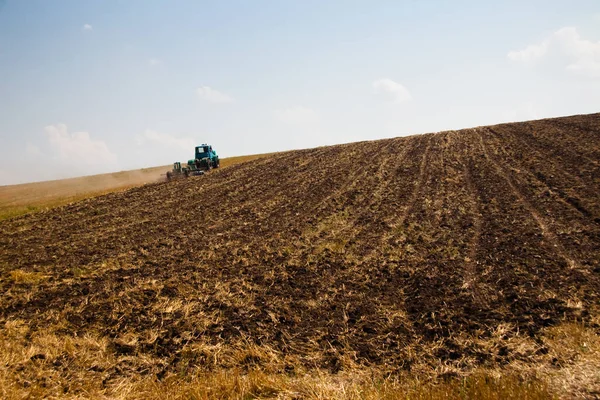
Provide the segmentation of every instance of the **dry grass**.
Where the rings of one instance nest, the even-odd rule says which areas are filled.
[[[33,212],[41,211],[109,193],[123,190],[149,183],[161,181],[172,165],[142,169],[51,181],[4,186],[0,186],[0,221]],[[221,168],[260,158],[270,154],[251,155],[225,158],[221,160]]]
[[[38,283],[46,278],[43,274],[35,272],[30,272],[19,270],[14,270],[10,272],[10,277],[14,283],[19,284],[34,284]]]
[[[174,377],[159,382],[141,383],[135,386],[122,398],[133,399],[205,399],[224,398],[243,399],[266,398],[291,399],[346,399],[350,400],[373,399],[487,399],[547,399],[552,397],[541,382],[524,382],[517,377],[504,377],[496,379],[483,375],[443,382],[423,383],[414,378],[396,379],[369,376],[361,372],[347,374],[333,375],[325,373],[300,376],[266,374],[259,371],[244,373],[237,371],[220,371],[216,373],[199,375],[187,380]]]
[[[70,398],[159,399],[256,399],[260,398],[289,399],[539,399],[571,397],[592,398],[598,395],[598,382],[600,338],[594,330],[583,325],[570,323],[547,329],[542,337],[550,352],[541,363],[523,365],[514,363],[501,370],[476,368],[470,372],[446,378],[437,371],[386,373],[379,369],[362,367],[350,362],[338,373],[307,369],[293,364],[295,360],[266,346],[259,346],[243,340],[233,346],[211,345],[200,340],[190,344],[180,356],[178,371],[165,373],[164,361],[138,353],[124,354],[115,351],[114,342],[104,337],[88,334],[78,337],[60,334],[52,328],[44,333],[32,333],[23,320],[9,320],[0,330],[0,398],[8,399],[55,397]],[[200,367],[186,368],[186,359],[204,362]],[[139,338],[124,338],[119,342],[138,342]]]
[[[398,376],[386,376],[374,370],[359,368],[335,374],[320,371],[274,372],[269,362],[278,363],[278,357],[269,350],[255,347],[232,349],[207,349],[211,352],[227,352],[231,362],[238,362],[236,367],[211,371],[197,370],[161,375],[159,366],[152,359],[134,356],[117,356],[111,348],[108,340],[88,335],[81,337],[67,337],[51,334],[35,335],[29,340],[25,340],[28,330],[21,321],[12,321],[3,329],[1,344],[0,396],[5,399],[54,397],[75,398],[158,399],[207,399],[222,398],[244,399],[265,398],[292,399],[461,399],[469,398],[490,399],[544,399],[552,397],[545,384],[537,379],[524,379],[515,374],[496,377],[484,372],[477,372],[467,377],[442,380],[408,375]],[[120,368],[127,365],[137,365],[140,374],[125,376],[119,374]],[[244,365],[249,358],[264,360],[251,366]]]
[[[538,375],[544,377],[552,391],[562,393],[569,393],[575,397],[581,397],[600,398],[600,336],[597,330],[591,329],[580,323],[569,323],[548,329],[545,338],[545,343],[550,350],[548,354],[548,363],[540,368]],[[600,322],[596,316],[595,326]]]

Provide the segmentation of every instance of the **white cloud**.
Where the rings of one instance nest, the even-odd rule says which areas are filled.
[[[509,52],[507,56],[510,60],[520,62],[527,64],[534,64],[548,58],[552,55],[557,56],[562,66],[568,71],[583,76],[594,78],[600,78],[600,41],[596,42],[582,38],[575,27],[565,27],[556,31],[548,38],[538,44],[531,45],[522,50]]]
[[[150,58],[152,59],[149,59],[148,63],[152,66],[158,65],[161,64],[161,60],[154,58]]]
[[[100,140],[93,140],[90,136],[88,132],[77,132],[70,134],[65,124],[48,125],[44,129],[46,137],[49,143],[49,149],[54,158],[54,160],[63,165],[71,165],[75,167],[100,167],[104,169],[117,166],[117,155],[110,151],[106,143]],[[41,150],[35,146],[28,144],[28,151],[39,151],[44,154],[50,153],[46,149]]]
[[[85,31],[92,31],[93,29],[92,25],[86,23],[86,24],[83,25],[82,29]]]
[[[384,79],[379,79],[373,82],[372,85],[373,91],[375,94],[383,97],[390,101],[401,103],[410,101],[412,97],[408,89],[401,84],[385,77]]]
[[[200,99],[213,103],[229,103],[233,102],[233,98],[226,94],[219,91],[208,86],[203,86],[198,88],[196,92]]]
[[[70,133],[65,123],[45,126],[39,142],[26,142],[25,153],[28,158],[43,158],[43,169],[8,169],[12,174],[3,176],[0,170],[0,184],[12,184],[53,179],[57,179],[101,173],[118,170],[119,165],[116,154],[111,151],[104,141],[92,138],[88,132],[78,132]]]
[[[279,110],[275,110],[275,115],[278,120],[285,123],[290,124],[308,124],[318,122],[319,117],[316,111],[310,108],[302,106],[295,106],[288,108]]]
[[[143,134],[136,136],[136,140],[139,145],[153,144],[165,147],[185,150],[189,152],[195,147],[195,143],[194,139],[187,137],[180,137],[147,129]]]
[[[567,65],[566,68],[569,71],[581,75],[593,78],[600,78],[600,61],[584,60],[579,60],[581,61]]]
[[[550,42],[548,39],[539,44],[527,46],[525,49],[518,51],[513,51],[509,52],[507,56],[510,60],[515,61],[520,61],[529,64],[534,62],[538,59],[542,57],[547,53]]]

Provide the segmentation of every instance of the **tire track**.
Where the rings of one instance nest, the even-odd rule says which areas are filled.
[[[377,174],[372,174],[370,168],[362,168],[354,163],[350,162],[347,168],[342,168],[342,172],[350,168],[350,173],[344,175],[344,183],[337,189],[333,191],[311,210],[312,213],[321,215],[321,220],[341,214],[356,207],[369,208],[374,202],[372,197],[368,204],[361,204],[364,197],[366,197],[365,190],[360,190],[362,186],[374,186],[367,183]],[[346,226],[340,231],[335,233],[329,233],[319,239],[322,243],[341,235],[350,236],[362,214],[358,213],[355,216],[347,220]],[[350,160],[367,158],[367,154],[363,153],[355,157],[356,152],[343,155],[345,159]],[[318,230],[306,236],[307,240],[313,241],[320,232]],[[376,151],[379,152],[390,145],[380,144]],[[380,165],[377,172],[381,172],[384,166]],[[338,204],[331,204],[332,201]]]
[[[487,304],[486,298],[481,295],[479,277],[479,255],[481,238],[483,227],[483,220],[480,207],[481,199],[474,184],[472,174],[473,168],[473,156],[478,153],[475,148],[476,143],[472,143],[471,135],[467,136],[464,132],[450,131],[448,135],[448,143],[445,149],[449,154],[449,167],[455,169],[454,174],[459,173],[462,178],[455,186],[446,189],[445,199],[451,194],[459,195],[464,192],[466,202],[468,206],[468,213],[471,223],[469,230],[470,234],[464,259],[464,268],[462,289],[470,291],[474,302],[481,304]],[[451,169],[444,172],[445,176],[451,176]],[[444,207],[452,206],[452,198],[449,205]]]
[[[416,202],[420,195],[425,181],[425,176],[427,171],[429,154],[432,140],[432,136],[426,136],[421,140],[426,140],[427,144],[420,163],[419,170],[419,174],[415,186],[409,199],[406,207],[400,214],[395,223],[389,224],[395,229],[404,225],[407,218],[413,210],[415,206]]]
[[[477,258],[480,245],[480,240],[482,232],[482,221],[481,212],[479,206],[480,200],[474,186],[471,174],[472,166],[469,159],[469,163],[465,163],[463,173],[464,173],[466,188],[470,196],[470,211],[473,216],[473,233],[468,246],[468,253],[465,264],[465,270],[466,274],[463,288],[472,290],[475,301],[486,301],[481,295],[478,286],[478,268],[479,263]]]
[[[513,193],[524,207],[527,209],[540,228],[543,235],[552,246],[554,250],[560,257],[564,259],[571,268],[577,269],[581,268],[580,264],[574,259],[569,256],[564,248],[558,240],[556,236],[549,228],[547,224],[537,211],[518,189],[510,177],[494,158],[490,156],[483,139],[483,135],[481,131],[477,129],[484,156],[492,165],[496,171],[506,182]]]
[[[581,157],[585,159],[592,164],[598,166],[599,164],[599,154],[600,154],[594,145],[598,138],[598,133],[600,133],[600,129],[596,128],[592,128],[584,129],[580,126],[563,120],[554,120],[546,122],[546,124],[552,124],[555,131],[558,131],[563,141],[563,146],[567,148],[575,148]]]
[[[397,184],[395,175],[385,173],[388,171],[397,171],[405,162],[409,150],[409,146],[402,146],[400,152],[396,154],[394,143],[391,141],[387,148],[387,152],[381,162],[381,166],[378,172],[380,183],[372,194],[370,203],[365,207],[366,211],[356,221],[368,220],[367,224],[362,224],[354,239],[357,242],[366,245],[366,251],[360,252],[364,262],[371,260],[383,242],[383,234],[377,228],[387,225],[382,216],[389,215],[389,202],[386,195],[391,192],[391,188]]]
[[[556,162],[562,165],[563,169],[568,170],[578,175],[582,178],[588,178],[586,184],[598,188],[600,176],[600,156],[592,140],[586,139],[586,146],[584,146],[563,130],[559,128],[562,124],[558,121],[553,121],[554,123],[547,121],[541,121],[542,128],[536,129],[530,126],[529,130],[522,130],[520,134],[529,139],[531,144],[548,152],[550,157]]]
[[[543,217],[550,231],[556,232],[558,240],[565,249],[569,249],[569,255],[589,271],[600,265],[598,247],[595,239],[600,233],[599,226],[598,202],[594,201],[597,192],[583,182],[578,175],[566,169],[562,161],[549,156],[544,148],[529,145],[531,138],[527,135],[520,135],[508,126],[500,131],[490,128],[491,135],[487,136],[489,146],[496,149],[498,159],[510,166],[506,169],[512,173],[521,193]],[[584,171],[582,165],[580,175]]]
[[[424,183],[432,136],[428,135],[420,138],[413,138],[413,149],[406,145],[406,150],[403,156],[403,160],[408,160],[413,151],[419,155],[419,150],[426,141],[425,149],[422,153],[417,180],[413,182],[413,188],[409,196],[405,206],[400,213],[396,213],[394,208],[387,210],[387,218],[384,214],[383,221],[387,228],[381,235],[376,248],[382,249],[384,246],[389,245],[396,247],[399,243],[393,239],[398,235],[399,230],[405,225],[406,220],[414,208],[416,201],[420,194]],[[406,186],[405,177],[401,177],[403,163],[402,162],[391,179],[393,181],[396,192],[394,194],[397,196],[400,189]],[[400,201],[404,200],[401,197]]]
[[[537,163],[528,160],[527,162],[521,158],[519,163],[530,175],[534,179],[549,190],[558,195],[558,201],[562,202],[565,206],[573,208],[576,212],[586,218],[590,218],[593,223],[600,224],[600,219],[596,210],[589,210],[582,202],[580,198],[568,194],[566,191],[574,192],[578,194],[584,194],[586,198],[593,198],[594,191],[590,189],[586,183],[577,175],[563,166],[560,168],[550,168],[554,165],[548,166],[547,162]],[[546,160],[550,157],[523,139],[513,131],[507,129],[505,131],[519,147],[523,146],[526,154],[534,154],[537,156],[531,158],[534,160]],[[510,154],[504,150],[504,153],[510,158],[518,162],[514,154]],[[492,129],[490,130],[500,139],[499,134]],[[560,179],[548,178],[558,174]],[[564,184],[571,183],[570,187]],[[578,182],[574,186],[573,182]]]

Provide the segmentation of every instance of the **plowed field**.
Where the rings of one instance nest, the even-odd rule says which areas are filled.
[[[155,374],[159,377],[184,370],[261,366],[272,353],[288,374],[299,368],[341,371],[351,363],[392,372],[433,370],[455,374],[477,367],[501,367],[515,362],[536,363],[552,351],[541,336],[548,328],[575,321],[598,333],[598,306],[600,302],[600,114],[493,126],[287,152],[175,182],[150,184],[43,212],[0,222],[0,326],[26,326],[25,340],[50,332],[61,337],[98,337],[121,362],[87,371],[102,377],[103,383],[132,374]],[[76,367],[67,358],[52,367],[58,371]],[[224,357],[229,349],[238,349],[243,356]]]
[[[0,221],[6,219],[20,215],[70,203],[112,192],[125,190],[133,187],[155,182],[164,181],[166,177],[166,172],[172,169],[172,164],[166,166],[147,168],[66,179],[4,186],[0,186]],[[251,155],[225,158],[221,159],[221,167],[225,167],[239,163],[264,157],[269,154]]]

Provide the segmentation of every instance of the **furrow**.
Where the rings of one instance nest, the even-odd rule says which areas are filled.
[[[522,205],[526,208],[538,225],[542,233],[546,239],[552,246],[558,255],[566,261],[571,268],[580,268],[579,263],[574,259],[570,257],[558,240],[555,234],[549,229],[548,225],[538,212],[516,187],[513,181],[501,166],[489,153],[484,142],[483,136],[481,132],[480,133],[479,137],[485,158],[492,164],[499,175],[503,178],[514,195],[518,198]]]

